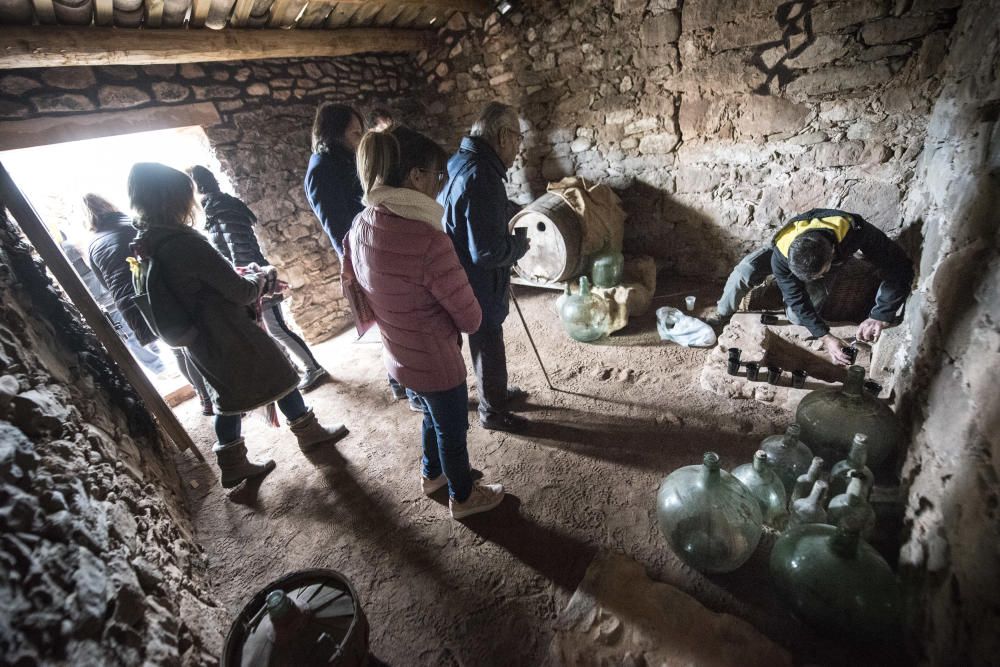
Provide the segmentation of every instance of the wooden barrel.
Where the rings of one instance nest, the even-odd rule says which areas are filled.
[[[527,280],[540,283],[563,282],[581,274],[585,268],[586,257],[582,252],[583,231],[581,217],[566,202],[561,196],[553,193],[546,193],[527,206],[510,220],[510,229],[526,228],[531,247],[526,255],[519,260],[515,267],[517,274]]]
[[[312,569],[295,572],[278,579],[256,593],[234,621],[227,636],[220,667],[264,667],[269,664],[288,664],[297,667],[365,667],[368,663],[369,627],[356,592],[345,576],[331,569]],[[275,633],[266,608],[268,594],[277,590],[281,591],[307,614],[296,629],[297,635],[290,643],[275,647]]]

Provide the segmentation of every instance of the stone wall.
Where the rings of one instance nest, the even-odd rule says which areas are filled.
[[[97,341],[33,259],[16,228],[0,216],[0,654],[4,665],[62,664],[77,665],[145,664],[152,665],[211,665],[220,651],[226,618],[202,578],[205,566],[181,499],[179,478],[146,410]]]
[[[989,0],[967,0],[961,11],[945,66],[944,87],[931,115],[926,143],[905,208],[907,220],[923,232],[919,287],[908,303],[905,322],[907,337],[896,359],[902,396],[899,408],[912,428],[913,439],[903,472],[909,491],[906,540],[900,562],[911,589],[913,644],[921,647],[922,665],[993,665],[1000,653],[1000,392],[997,388],[997,370],[1000,366],[1000,243],[997,220],[1000,189],[1000,17]]]
[[[815,206],[837,206],[858,212],[891,234],[900,231],[901,205],[923,143],[927,115],[938,86],[937,73],[959,0],[838,0],[756,0],[736,3],[720,0],[611,0],[590,3],[550,0],[522,4],[508,17],[490,16],[484,22],[456,17],[444,28],[445,47],[418,59],[431,90],[427,127],[451,147],[487,101],[496,98],[518,106],[528,126],[522,158],[511,175],[511,191],[523,203],[543,192],[546,183],[572,173],[609,183],[622,194],[629,216],[625,248],[655,254],[666,267],[685,274],[723,276],[738,257],[767,239],[785,218]]]
[[[127,66],[60,68],[9,71],[0,76],[0,121],[46,116],[71,117],[74,113],[174,106],[196,102],[212,102],[222,122],[204,129],[238,196],[245,200],[261,222],[258,233],[268,259],[281,269],[281,276],[291,284],[290,308],[296,322],[310,341],[319,341],[334,335],[350,321],[339,285],[340,272],[337,257],[305,199],[302,185],[310,153],[310,131],[316,107],[325,100],[349,103],[363,110],[372,105],[386,106],[401,116],[412,115],[413,102],[406,99],[413,77],[409,56],[369,56],[328,59],[195,64],[136,67]]]

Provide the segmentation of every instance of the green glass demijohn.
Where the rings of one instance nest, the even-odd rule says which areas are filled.
[[[809,495],[794,501],[791,505],[788,526],[793,527],[811,523],[827,523],[827,515],[824,506],[824,499],[828,488],[827,483],[822,480],[818,480],[814,483]]]
[[[838,495],[831,499],[827,509],[827,524],[838,525],[846,517],[850,516],[855,518],[860,522],[862,538],[867,540],[874,529],[876,522],[875,512],[864,496],[866,481],[863,476],[852,470],[849,484],[846,492]]]
[[[867,434],[867,463],[872,469],[876,469],[901,447],[903,436],[900,420],[887,405],[864,390],[865,373],[863,367],[855,365],[848,369],[847,379],[842,387],[815,390],[804,397],[797,408],[796,419],[802,430],[802,440],[818,455],[829,461],[839,461],[847,456],[856,433]]]
[[[797,500],[809,496],[812,491],[815,482],[819,480],[824,460],[820,457],[814,457],[807,472],[797,478],[793,490],[789,503],[793,503]]]
[[[813,453],[800,439],[800,427],[796,424],[791,424],[784,435],[775,435],[765,438],[761,443],[760,449],[766,453],[768,462],[783,484],[787,495],[793,491],[795,483],[799,475],[806,473],[813,458]]]
[[[621,284],[624,267],[624,257],[621,252],[617,252],[606,246],[593,257],[591,275],[594,286],[602,288],[610,288]]]
[[[579,278],[580,289],[578,294],[571,294],[567,285],[565,296],[560,309],[560,317],[567,333],[575,340],[582,342],[593,342],[607,335],[610,327],[610,313],[608,304],[604,299],[591,293],[590,285],[586,275]]]
[[[806,622],[831,636],[845,639],[882,640],[891,639],[897,630],[900,611],[900,592],[899,585],[890,567],[877,551],[861,539],[861,527],[856,519],[844,519],[838,527],[822,524],[809,524],[791,528],[776,541],[770,556],[770,574],[780,597]]]
[[[787,518],[787,498],[783,484],[768,463],[766,454],[763,450],[759,450],[755,453],[753,463],[741,465],[732,471],[733,476],[740,480],[754,495],[760,504],[764,523],[778,529],[783,528]]]
[[[735,570],[748,560],[758,545],[762,532],[762,515],[759,502],[750,490],[734,476],[720,468],[718,454],[708,451],[703,458],[703,464],[682,467],[666,477],[659,487],[656,510],[660,529],[675,552],[689,565],[702,572],[721,573]]]
[[[849,454],[846,459],[837,462],[831,470],[830,479],[830,496],[836,496],[846,492],[852,472],[856,473],[863,478],[864,485],[862,491],[862,497],[867,499],[870,495],[874,482],[874,476],[867,464],[867,435],[858,432],[854,437]]]

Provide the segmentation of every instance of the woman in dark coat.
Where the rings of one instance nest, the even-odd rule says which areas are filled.
[[[105,199],[94,193],[88,193],[84,198],[84,204],[89,214],[90,228],[94,233],[88,249],[89,263],[94,275],[110,294],[119,313],[139,344],[146,345],[157,339],[130,298],[135,294],[130,270],[126,258],[132,254],[130,246],[137,234],[130,218]],[[207,416],[214,414],[211,401],[200,373],[187,357],[182,348],[172,348],[180,372],[196,391],[202,406],[202,413]]]
[[[254,263],[263,266],[271,264],[264,257],[254,230],[257,218],[243,201],[221,191],[217,180],[210,170],[202,166],[193,166],[188,171],[197,188],[205,215],[205,228],[209,239],[218,251],[236,267],[244,267]],[[281,305],[283,297],[280,293],[264,299],[261,305],[262,318],[268,333],[298,359],[305,369],[299,385],[300,391],[309,391],[328,373],[318,362],[303,339],[286,325]]]
[[[348,431],[341,423],[328,428],[319,424],[312,410],[306,407],[298,387],[299,376],[273,339],[252,318],[252,308],[276,283],[274,268],[250,265],[244,273],[238,273],[192,225],[196,208],[193,183],[186,174],[158,163],[137,163],[129,174],[128,188],[131,205],[138,214],[136,247],[142,257],[151,258],[161,282],[156,291],[171,293],[178,310],[171,313],[151,305],[159,324],[166,314],[177,320],[165,323],[168,327],[189,329],[194,336],[185,347],[191,359],[205,379],[216,410],[215,429],[218,441],[215,447],[224,487],[232,487],[247,478],[265,474],[274,468],[274,462],[250,463],[241,430],[241,414],[276,401],[303,451],[341,439]]]

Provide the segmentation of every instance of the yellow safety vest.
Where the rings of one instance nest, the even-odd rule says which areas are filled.
[[[852,218],[838,215],[819,218],[801,219],[790,223],[778,232],[774,240],[774,244],[784,257],[788,257],[789,248],[793,241],[804,232],[815,230],[833,231],[838,243],[842,242],[852,226]]]

